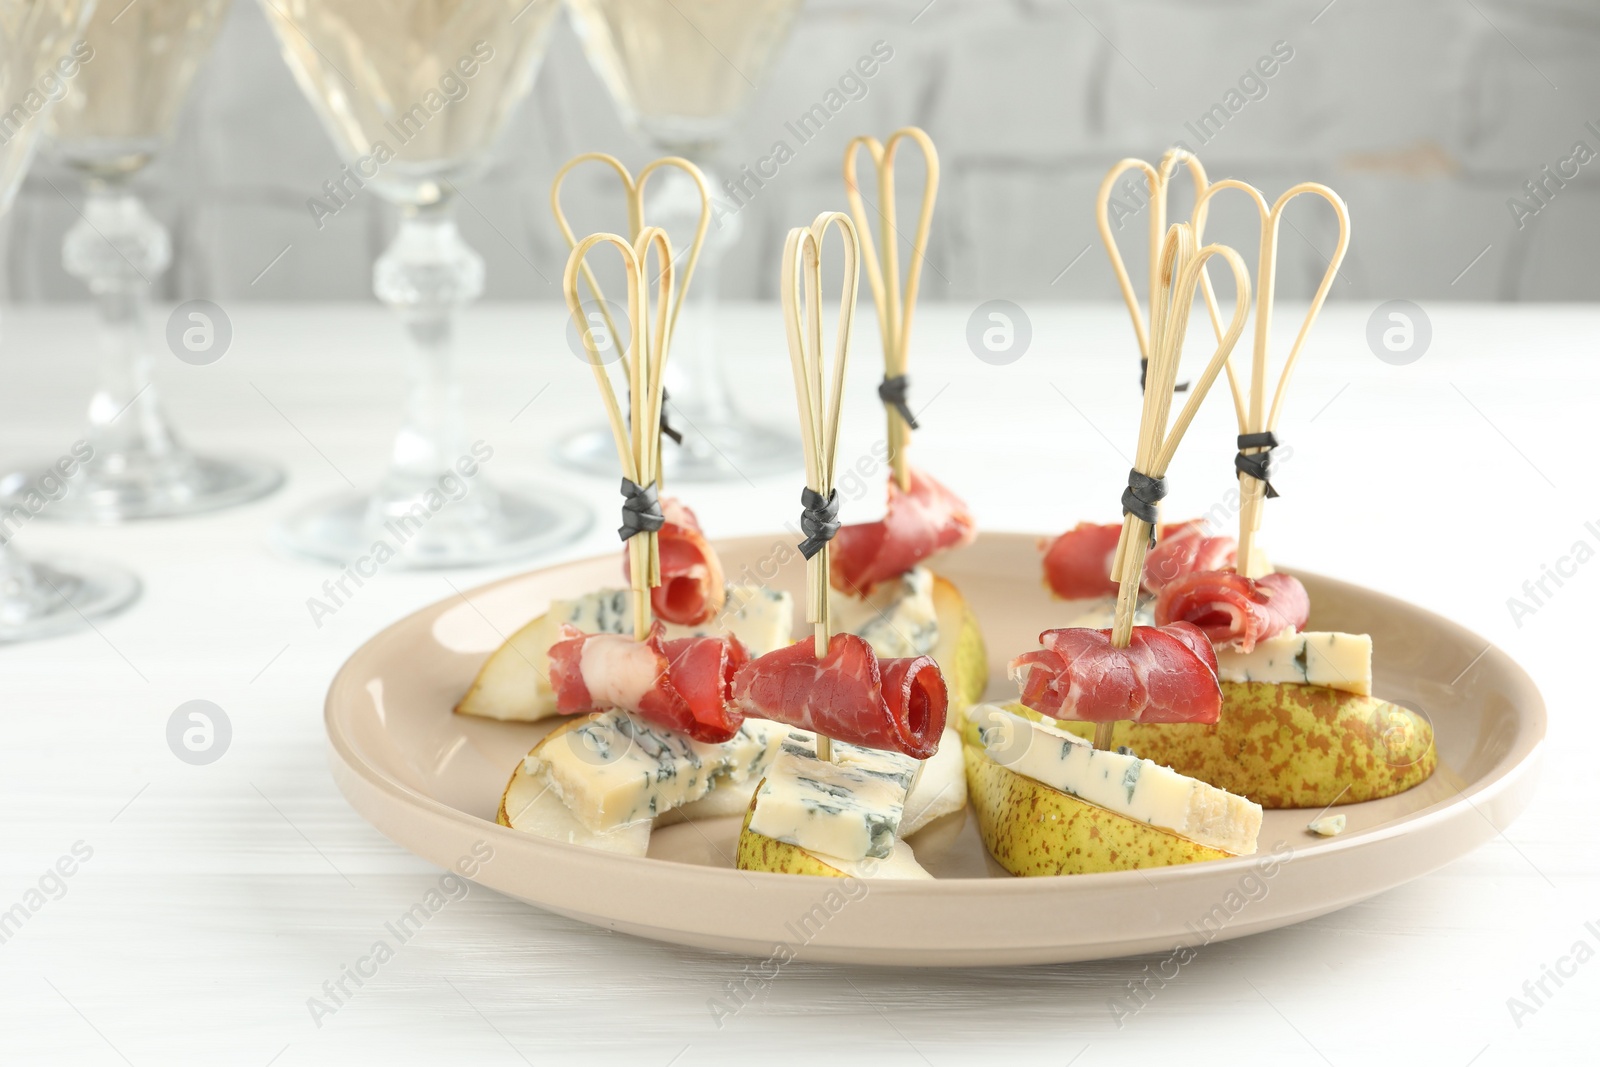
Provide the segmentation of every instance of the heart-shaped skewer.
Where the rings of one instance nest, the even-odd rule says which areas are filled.
[[[1173,148],[1164,153],[1157,166],[1136,158],[1125,158],[1111,168],[1100,183],[1096,203],[1097,226],[1133,324],[1141,359],[1141,387],[1145,385],[1151,354],[1155,297],[1160,285],[1160,260],[1169,225],[1169,195],[1172,178],[1180,163],[1187,169],[1195,186],[1196,204],[1189,221],[1197,244],[1203,240],[1206,208],[1202,195],[1209,185],[1206,173],[1198,158],[1184,149]],[[1142,308],[1114,235],[1111,205],[1118,179],[1130,171],[1139,171],[1145,175],[1149,198],[1148,270],[1150,306],[1148,312]],[[1201,283],[1209,306],[1214,309],[1215,303],[1208,278],[1202,275]],[[1214,319],[1214,324],[1220,332],[1222,324]]]
[[[644,226],[632,242],[614,233],[596,233],[574,243],[563,277],[564,296],[574,321],[584,322],[579,278],[589,276],[588,255],[595,248],[607,244],[618,251],[627,281],[628,346],[623,368],[631,404],[630,417],[624,415],[609,372],[590,330],[580,330],[616,444],[623,476],[623,526],[618,532],[628,546],[635,637],[642,641],[649,637],[651,617],[650,590],[661,582],[657,531],[663,523],[659,505],[662,386],[674,300],[674,268],[671,243],[664,229]],[[647,267],[654,252],[658,277],[653,304]]]
[[[1160,250],[1151,337],[1151,352],[1134,471],[1153,481],[1160,481],[1209,389],[1228,362],[1249,316],[1251,289],[1249,274],[1236,250],[1215,243],[1198,249],[1193,228],[1187,223],[1173,224]],[[1232,270],[1236,287],[1235,312],[1177,418],[1168,423],[1191,305],[1202,283],[1207,260],[1220,256]],[[1113,643],[1123,648],[1131,631],[1144,562],[1154,525],[1130,512],[1124,516],[1124,526],[1112,568],[1112,577],[1120,583]]]
[[[683,262],[676,264],[678,278],[675,296],[665,323],[665,342],[670,347],[680,311],[694,274],[713,215],[709,188],[703,174],[695,164],[685,158],[674,156],[656,159],[643,168],[636,178],[617,158],[607,153],[591,152],[575,156],[560,168],[552,182],[550,194],[551,211],[570,249],[576,246],[577,238],[562,205],[562,192],[566,179],[576,169],[589,163],[597,163],[609,168],[615,173],[622,187],[627,216],[627,239],[634,242],[646,226],[644,203],[646,189],[652,176],[663,169],[678,169],[693,182],[699,194],[700,212],[694,233],[688,245],[680,251]],[[581,275],[611,336],[621,338],[609,306],[591,269],[586,263],[581,266]]]
[[[1186,222],[1171,226],[1158,254],[1156,288],[1153,294],[1148,373],[1134,467],[1129,474],[1129,487],[1123,497],[1124,521],[1110,575],[1119,585],[1111,639],[1112,647],[1125,648],[1130,644],[1144,563],[1159,517],[1159,501],[1166,494],[1165,473],[1190,424],[1217,377],[1227,365],[1250,313],[1250,277],[1237,251],[1216,243],[1197,249],[1194,229]],[[1232,271],[1237,291],[1233,316],[1177,418],[1169,419],[1190,311],[1198,290],[1204,285],[1206,262],[1215,256],[1223,259]],[[1109,749],[1115,722],[1107,722],[1097,728],[1095,746]]]
[[[940,175],[937,152],[929,136],[918,127],[897,129],[884,143],[870,136],[857,136],[847,145],[843,168],[846,194],[878,315],[885,366],[885,382],[903,382],[908,371],[910,333],[924,262]],[[903,290],[900,283],[895,162],[901,143],[910,140],[921,150],[925,163],[925,182]],[[912,427],[904,412],[886,399],[890,464],[901,490],[910,489],[907,453]],[[875,246],[872,223],[862,198],[858,177],[858,154],[864,146],[877,172],[879,236]],[[903,383],[898,390],[903,406]]]
[[[828,598],[829,541],[837,528],[837,496],[833,481],[844,382],[859,286],[860,244],[849,216],[837,211],[818,214],[810,226],[791,229],[786,240],[781,269],[780,287],[807,473],[805,500],[808,521],[814,515],[828,523],[829,530],[806,529],[807,540],[800,548],[807,558],[807,620],[814,625],[815,653],[819,660],[827,654],[831,637]],[[837,228],[842,238],[843,273],[831,366],[824,366],[821,262],[825,236],[830,228]],[[831,759],[829,739],[818,734],[818,758]]]
[[[1335,191],[1320,183],[1301,182],[1286,191],[1269,207],[1261,191],[1242,181],[1228,179],[1212,184],[1200,194],[1197,211],[1209,207],[1213,196],[1226,189],[1244,193],[1255,206],[1262,225],[1256,275],[1256,317],[1248,398],[1238,388],[1236,376],[1230,368],[1239,432],[1240,531],[1238,543],[1238,573],[1256,579],[1272,571],[1258,540],[1267,495],[1276,495],[1267,479],[1268,459],[1251,459],[1271,451],[1288,384],[1314,322],[1326,300],[1350,241],[1350,220],[1347,206]],[[1279,231],[1285,209],[1293,200],[1305,194],[1322,198],[1331,205],[1339,224],[1339,240],[1279,374],[1269,407],[1267,400],[1269,339],[1275,295]]]

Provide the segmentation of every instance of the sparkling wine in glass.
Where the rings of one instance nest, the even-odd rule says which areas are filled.
[[[0,216],[8,209],[26,169],[51,102],[58,99],[67,79],[82,72],[82,55],[73,48],[92,3],[83,0],[0,0],[0,98],[10,109],[0,120]],[[0,504],[0,642],[24,640],[72,631],[124,608],[138,596],[140,584],[133,575],[117,567],[90,560],[22,556],[10,544],[12,538],[35,517],[62,503],[52,493]]]
[[[63,261],[67,271],[85,282],[97,307],[101,338],[100,382],[88,405],[88,440],[95,452],[64,497],[44,514],[58,520],[102,522],[193,514],[241,504],[272,491],[282,483],[281,469],[263,461],[205,455],[188,449],[167,419],[151,376],[146,314],[150,284],[171,264],[171,242],[165,227],[148,211],[130,183],[162,147],[227,8],[227,0],[109,0],[97,6],[84,31],[84,59],[51,117],[54,152],[79,176],[86,193],[80,219],[64,236]],[[0,493],[12,502],[35,490],[46,468],[19,471],[0,479]]]
[[[722,186],[712,157],[787,37],[801,0],[568,0],[582,46],[627,123],[656,151],[688,158],[699,166],[714,191]],[[663,453],[663,471],[669,480],[712,481],[747,478],[799,467],[801,455],[798,441],[787,432],[754,423],[732,403],[718,356],[715,309],[719,262],[739,237],[738,214],[723,214],[709,230],[675,343],[668,381],[675,424],[684,435],[683,445]],[[668,170],[646,206],[646,219],[671,231],[676,247],[684,248],[700,213],[699,195],[688,178]],[[578,434],[559,453],[566,463],[590,472],[609,473],[616,462],[608,430],[599,428]]]
[[[374,493],[320,503],[290,518],[278,531],[284,543],[298,553],[339,562],[355,558],[383,538],[411,566],[468,566],[524,556],[565,544],[584,533],[592,518],[582,503],[550,490],[497,487],[477,468],[483,457],[463,424],[453,348],[454,317],[484,290],[484,260],[462,239],[453,217],[458,181],[478,167],[533,84],[560,0],[262,0],[290,68],[346,161],[325,208],[333,214],[357,197],[375,193],[399,208],[399,233],[374,266],[374,288],[378,298],[395,309],[412,343],[411,386],[403,424],[393,444],[389,471]],[[435,509],[441,486],[465,482],[465,493]]]

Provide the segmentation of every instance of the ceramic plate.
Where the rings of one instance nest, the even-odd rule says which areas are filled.
[[[1375,640],[1375,692],[1427,714],[1435,727],[1440,767],[1426,783],[1394,798],[1343,807],[1349,829],[1333,839],[1307,834],[1308,810],[1266,812],[1258,856],[1150,870],[1052,878],[1013,879],[987,857],[970,812],[947,816],[911,838],[917,857],[937,880],[855,883],[851,895],[836,880],[744,872],[732,868],[739,820],[727,818],[657,829],[647,858],[624,857],[532,837],[495,825],[496,806],[511,769],[551,724],[507,724],[451,713],[489,651],[555,599],[620,584],[620,552],[506,579],[417,612],[376,635],[356,652],[333,680],[325,707],[333,770],[342,792],[361,814],[397,843],[443,868],[493,849],[474,880],[536,906],[600,926],[665,941],[761,956],[789,953],[808,959],[892,965],[993,965],[1075,961],[1174,949],[1179,944],[1242,936],[1326,914],[1433,871],[1497,835],[1529,802],[1545,730],[1544,704],[1529,677],[1503,653],[1463,628],[1402,601],[1342,582],[1301,574],[1314,604],[1309,628],[1371,633]],[[1036,535],[993,533],[939,560],[936,569],[959,585],[977,613],[990,649],[991,697],[1009,698],[1003,664],[1060,619],[1041,583]],[[766,581],[799,594],[805,571],[787,536],[724,541],[717,546],[730,581]]]

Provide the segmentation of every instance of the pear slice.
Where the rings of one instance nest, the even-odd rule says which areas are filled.
[[[1152,760],[1273,809],[1314,808],[1363,802],[1402,793],[1427,779],[1438,765],[1431,724],[1423,715],[1399,704],[1326,687],[1292,683],[1222,682],[1223,706],[1218,724],[1117,724],[1114,741]],[[1094,724],[1062,721],[1058,727],[1086,739],[1093,737]],[[967,743],[979,742],[975,724],[965,715],[959,727]],[[1005,710],[1036,720],[1043,717],[1018,703],[1008,703]]]
[[[998,863],[1016,876],[1055,876],[1147,868],[1227,858],[1230,853],[1198,844],[1176,834],[1101,808],[1018,774],[994,761],[980,746],[963,745],[969,790],[983,843]]]
[[[1292,683],[1222,682],[1223,706],[1218,724],[1117,724],[1114,741],[1152,760],[1273,809],[1314,808],[1363,802],[1402,793],[1427,779],[1438,765],[1431,723],[1422,715],[1402,705],[1326,687]],[[1095,724],[1061,721],[1056,726],[1085,739],[1092,738]],[[980,743],[975,723],[965,714],[958,725],[966,743]],[[1001,705],[1007,710],[1036,721],[1044,717],[1014,702]]]
[[[548,650],[559,638],[560,618],[556,612],[550,612],[540,616],[521,628],[487,658],[469,689],[454,710],[458,713],[506,721],[535,721],[556,715],[554,695],[548,681],[549,664]]]
[[[567,622],[587,632],[632,633],[629,593],[626,589],[605,589],[571,600],[553,601],[549,610],[517,631],[485,660],[472,684],[455,709],[456,713],[507,721],[536,721],[557,715],[554,694],[548,680],[549,669],[548,650],[559,638],[560,627]],[[666,638],[730,634],[738,637],[754,657],[788,644],[792,634],[793,601],[789,593],[757,585],[728,585],[728,600],[722,614],[703,627],[666,626]]]
[[[989,673],[986,647],[976,618],[965,598],[954,584],[940,576],[934,575],[933,597],[940,636],[932,653],[944,676],[949,696],[951,716],[955,716],[967,707],[982,700],[988,683]]]
[[[923,763],[907,795],[898,832],[898,837],[907,838],[937,819],[966,808],[968,794],[960,738],[958,732],[947,725],[935,754]]]
[[[741,782],[725,777],[719,777],[709,792],[701,798],[669,810],[655,819],[656,827],[670,826],[682,822],[691,822],[717,818],[740,816],[751,803],[760,778],[747,778]]]
[[[909,844],[897,839],[887,857],[849,860],[817,853],[756,833],[748,827],[755,807],[753,799],[747,810],[738,843],[736,865],[741,870],[837,878],[853,877],[863,879],[931,879],[932,875],[918,864]]]
[[[496,821],[502,826],[549,839],[641,858],[647,853],[651,828],[649,820],[629,823],[615,829],[598,833],[587,829],[569,810],[547,782],[527,771],[520,760],[503,793]]]

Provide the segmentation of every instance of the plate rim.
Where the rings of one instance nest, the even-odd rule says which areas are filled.
[[[457,601],[554,571],[591,565],[614,557],[612,553],[600,553],[506,575],[417,608],[368,637],[346,659],[331,679],[324,702],[323,722],[336,782],[347,801],[370,823],[374,821],[350,793],[341,770],[373,790],[468,831],[493,834],[557,857],[572,858],[618,874],[652,869],[665,876],[747,881],[753,875],[759,884],[793,884],[796,876],[708,866],[670,859],[626,856],[519,833],[423,794],[388,775],[364,758],[337,720],[336,700],[364,659],[423,616],[439,615]],[[1482,813],[1475,800],[1494,801],[1535,773],[1543,761],[1549,714],[1541,691],[1523,666],[1492,641],[1429,609],[1377,590],[1300,569],[1280,568],[1322,584],[1359,591],[1364,597],[1396,604],[1426,616],[1430,623],[1460,633],[1485,646],[1484,656],[1495,654],[1533,696],[1531,703],[1517,705],[1521,733],[1529,736],[1521,751],[1512,751],[1477,781],[1407,818],[1347,839],[1321,842],[1315,856],[1330,858],[1378,846],[1459,816],[1462,803],[1478,811],[1496,834],[1505,831]],[[1061,892],[1064,878],[953,877],[932,879],[939,896],[956,898],[979,891],[1023,897]],[[1151,886],[1182,881],[1190,865],[1073,875],[1064,882],[1113,889],[1124,883]],[[927,896],[929,882],[874,880],[872,894]],[[1255,867],[1266,853],[1206,862],[1207,870],[1225,874]],[[719,552],[757,542],[768,546],[781,532],[713,540]],[[1030,545],[1043,536],[1036,532],[992,530],[979,535],[985,539],[1025,539]]]

